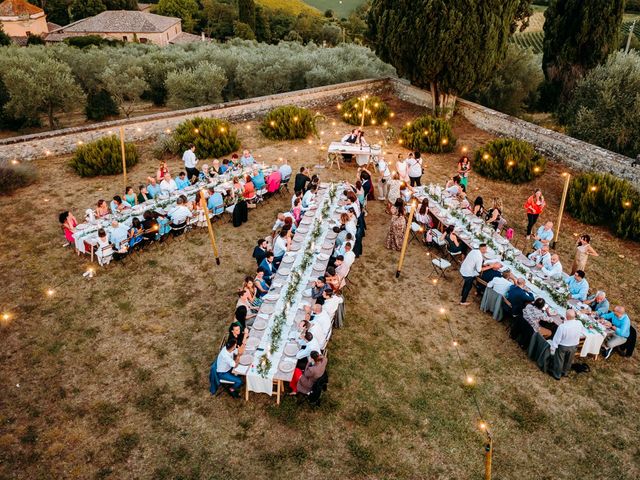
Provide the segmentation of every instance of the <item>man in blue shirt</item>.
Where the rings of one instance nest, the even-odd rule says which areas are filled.
[[[262,170],[260,170],[254,169],[251,178],[253,183],[256,190],[257,191],[263,189],[266,185],[266,181],[263,173]]]
[[[148,180],[147,191],[150,197],[155,199],[157,195],[160,194],[160,188],[155,178],[153,177],[149,177]]]
[[[276,270],[273,264],[274,256],[273,252],[268,251],[265,256],[265,257],[260,264],[259,268],[264,269],[264,279],[270,286],[272,277]]]
[[[524,278],[518,278],[515,285],[512,285],[507,292],[506,296],[505,296],[510,303],[512,315],[515,317],[521,316],[524,308],[528,302],[534,301],[535,297],[530,291],[526,290],[526,282]]]
[[[585,278],[586,276],[585,272],[581,270],[577,270],[573,276],[569,277],[566,281],[567,285],[571,298],[576,299],[582,301],[586,300],[588,293],[589,285]]]
[[[284,182],[288,180],[291,176],[292,174],[292,170],[291,166],[286,163],[285,159],[283,165],[280,166],[279,170],[281,174],[281,181]]]
[[[584,303],[590,306],[591,311],[595,312],[599,315],[603,315],[608,313],[610,306],[609,302],[606,297],[606,293],[603,291],[598,291],[596,294],[587,298]]]
[[[128,237],[128,228],[114,220],[111,224],[111,228],[109,230],[109,239],[112,244],[119,252],[122,246],[122,249],[126,250],[126,246]]]
[[[243,155],[241,158],[241,163],[243,167],[251,167],[253,166],[255,162],[254,158],[250,152],[250,151],[246,149],[243,151]]]
[[[608,327],[613,329],[614,333],[610,336],[606,342],[605,359],[608,359],[612,353],[614,348],[625,343],[630,334],[630,320],[623,306],[616,306],[613,312],[607,313],[601,316]]]
[[[221,215],[224,211],[224,202],[221,193],[215,191],[211,189],[209,189],[210,195],[207,202],[207,207],[213,215]]]
[[[186,174],[185,172],[181,172],[176,180],[176,184],[178,188],[178,190],[182,190],[187,187],[191,185],[191,182],[186,178]]]
[[[543,244],[548,246],[553,238],[553,222],[549,221],[539,228],[534,236],[535,241],[532,247],[537,250],[542,248]]]

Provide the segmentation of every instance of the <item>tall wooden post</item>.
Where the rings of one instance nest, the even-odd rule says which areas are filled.
[[[206,199],[203,191],[201,191],[201,208],[203,209],[208,229],[209,236],[212,246],[217,266],[220,265],[220,261],[219,254],[216,243],[214,234],[213,229],[209,215],[209,211],[207,205]]]
[[[557,241],[558,241],[561,224],[567,195],[571,177],[572,174],[566,173],[566,177],[559,211],[555,235],[552,247],[555,248]]]
[[[124,190],[126,194],[127,181],[126,158],[125,150],[124,135],[124,128],[120,126],[120,134],[121,152],[122,158],[123,172]]]
[[[492,474],[492,456],[493,450],[492,439],[489,434],[488,442],[485,446],[485,480],[491,480]]]
[[[396,278],[399,278],[407,248],[412,222],[417,204],[417,202],[414,198],[411,203],[411,208],[405,232],[402,249],[401,248],[400,258],[396,273]]]
[[[361,124],[361,128],[365,127],[364,126],[366,111],[367,95],[363,95],[363,108]]]

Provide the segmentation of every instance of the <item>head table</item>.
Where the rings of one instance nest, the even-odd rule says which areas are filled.
[[[77,225],[74,235],[75,249],[82,253],[86,253],[88,246],[92,251],[98,242],[98,231],[101,227],[108,231],[111,227],[111,222],[115,220],[129,227],[134,217],[142,220],[145,211],[156,211],[164,216],[175,207],[180,196],[185,195],[189,201],[193,201],[198,190],[205,188],[211,188],[225,196],[233,187],[232,181],[234,177],[241,177],[252,173],[254,169],[260,170],[267,176],[278,167],[257,164],[252,167],[245,167],[237,166],[221,175],[217,175],[207,181],[200,181],[181,190],[177,190],[170,194],[161,194],[154,198],[125,210],[114,215],[110,214],[100,218],[88,219],[83,223]]]
[[[581,358],[591,354],[598,355],[608,331],[604,326],[588,315],[579,312],[588,306],[570,298],[568,290],[563,280],[555,280],[544,275],[542,271],[535,268],[535,263],[530,260],[508,240],[498,233],[482,219],[474,215],[470,209],[461,207],[460,203],[456,198],[449,195],[444,188],[436,185],[415,187],[414,195],[419,201],[428,198],[430,214],[444,226],[454,225],[456,235],[469,248],[477,247],[481,242],[487,244],[488,249],[485,255],[485,263],[500,262],[504,269],[509,268],[514,274],[518,273],[525,279],[527,288],[537,297],[543,298],[548,306],[556,312],[550,319],[560,324],[568,308],[575,308],[578,313],[577,317],[583,324],[583,332],[585,340],[580,352]]]
[[[278,399],[283,387],[281,383],[291,381],[296,363],[296,356],[300,348],[297,342],[302,332],[299,325],[305,317],[305,306],[310,306],[315,302],[311,296],[311,288],[318,277],[324,275],[331,255],[334,249],[337,233],[332,228],[339,225],[339,217],[345,210],[339,205],[345,185],[328,184],[322,183],[319,187],[314,205],[306,211],[294,235],[290,252],[286,253],[260,308],[246,341],[246,349],[233,373],[246,377],[246,399],[250,391],[273,395],[273,384],[276,383]]]

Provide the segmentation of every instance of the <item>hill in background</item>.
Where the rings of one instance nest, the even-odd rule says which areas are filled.
[[[323,13],[327,10],[331,9],[338,18],[345,18],[359,6],[365,2],[365,0],[305,0],[306,3],[316,8]]]
[[[272,10],[282,10],[296,16],[302,13],[313,15],[321,15],[324,10],[321,11],[308,5],[314,2],[305,2],[301,0],[256,0],[256,3]]]

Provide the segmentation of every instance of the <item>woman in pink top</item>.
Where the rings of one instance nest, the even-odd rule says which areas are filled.
[[[59,216],[59,222],[61,223],[64,234],[66,239],[70,244],[74,244],[74,234],[78,223],[74,216],[68,211],[63,211]]]
[[[267,177],[266,181],[267,193],[273,193],[277,192],[280,187],[281,179],[282,179],[281,174],[279,170],[275,170]]]

